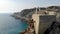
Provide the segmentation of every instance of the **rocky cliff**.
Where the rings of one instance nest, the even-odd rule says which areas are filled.
[[[16,13],[15,12],[13,16],[18,17],[15,15],[18,15],[22,17],[31,18],[32,17],[32,13],[33,15],[36,11],[36,8],[33,8],[29,9],[24,9],[21,11]],[[40,10],[46,10],[47,8],[47,11],[56,11],[54,10],[59,9],[57,12],[60,12],[60,7],[60,6],[50,6],[48,7],[38,7],[37,10],[38,12],[40,8]]]
[[[36,10],[36,8],[32,8],[30,9],[25,9],[20,12],[14,13],[14,15],[12,16],[14,16],[18,15],[22,17],[31,18],[32,16],[32,14],[34,14]],[[38,12],[38,7],[37,10]]]

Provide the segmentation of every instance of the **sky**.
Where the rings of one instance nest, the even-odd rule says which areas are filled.
[[[0,0],[0,13],[11,13],[18,12],[24,9],[27,9],[37,7],[45,7],[54,5],[59,6],[60,6],[60,0]]]

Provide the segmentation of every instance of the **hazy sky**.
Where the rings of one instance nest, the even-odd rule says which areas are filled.
[[[37,6],[41,7],[44,7],[54,5],[60,6],[60,0],[0,0],[0,13],[11,13],[21,11],[23,9],[28,8],[39,7]]]

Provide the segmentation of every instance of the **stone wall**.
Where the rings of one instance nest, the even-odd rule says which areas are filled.
[[[56,21],[56,16],[54,15],[41,15],[39,18],[39,22],[40,20],[39,25],[39,34],[43,34],[44,31],[48,28],[49,28],[53,21]]]

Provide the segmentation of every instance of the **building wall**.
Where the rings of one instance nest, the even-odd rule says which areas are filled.
[[[57,12],[57,14],[56,18],[59,23],[60,21],[60,12]]]
[[[33,14],[32,17],[33,20],[35,21],[34,26],[36,34],[38,34],[38,30],[39,22],[39,15],[35,14]]]
[[[54,15],[42,15],[40,16],[39,17],[39,34],[43,34],[46,29],[50,27],[51,23],[54,21],[56,21],[56,16]]]
[[[34,23],[35,29],[36,34],[43,34],[44,31],[50,26],[52,22],[56,20],[56,15],[43,15],[37,14],[33,14],[32,17],[32,19],[36,22]]]

